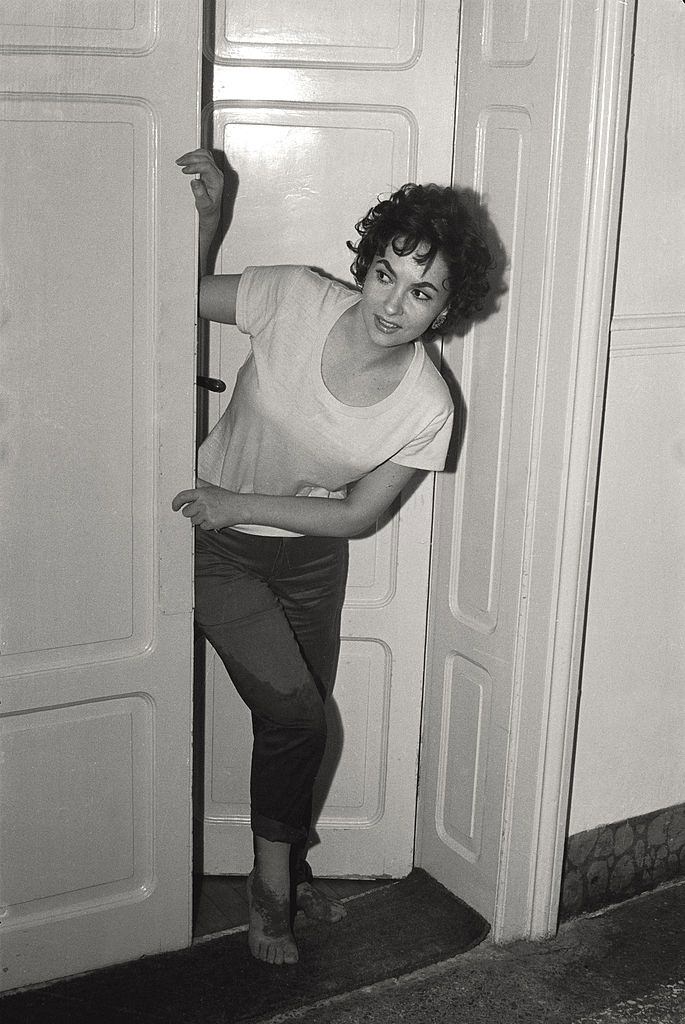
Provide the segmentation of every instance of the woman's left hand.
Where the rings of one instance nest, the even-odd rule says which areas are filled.
[[[240,503],[240,495],[198,479],[197,487],[179,492],[172,501],[172,510],[177,511],[182,510],[182,515],[190,519],[192,525],[207,531],[217,530],[240,523],[239,507]]]
[[[223,193],[224,181],[224,175],[217,165],[212,152],[206,149],[200,148],[184,154],[175,161],[186,175],[200,175],[190,183],[201,224],[203,220],[213,222],[219,218]]]

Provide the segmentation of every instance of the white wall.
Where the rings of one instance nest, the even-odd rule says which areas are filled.
[[[685,801],[685,174],[685,6],[672,0],[638,0],[633,87],[631,98],[626,171],[602,456],[570,823],[570,834]]]

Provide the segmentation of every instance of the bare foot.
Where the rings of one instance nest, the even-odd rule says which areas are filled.
[[[302,911],[307,918],[330,923],[334,923],[346,917],[347,912],[342,903],[328,897],[309,882],[302,882],[297,885],[296,892],[297,909]]]
[[[248,945],[253,956],[267,963],[277,965],[297,963],[299,958],[298,952],[290,926],[290,906],[288,893],[280,894],[267,886],[254,869],[247,878],[247,892],[249,911]]]

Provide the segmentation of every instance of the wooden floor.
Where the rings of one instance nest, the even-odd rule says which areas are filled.
[[[245,890],[246,880],[244,876],[194,876],[194,936],[196,940],[204,937],[247,925],[247,902]],[[390,879],[370,880],[342,879],[316,880],[316,887],[334,899],[343,900],[389,884]]]

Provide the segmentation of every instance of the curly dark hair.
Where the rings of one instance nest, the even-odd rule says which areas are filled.
[[[386,200],[379,201],[355,226],[361,240],[356,244],[348,242],[348,248],[357,254],[350,269],[358,285],[362,286],[373,260],[384,253],[390,243],[398,256],[406,256],[427,245],[426,251],[416,260],[421,264],[431,264],[439,253],[448,265],[448,289],[450,298],[446,321],[440,331],[446,331],[461,320],[469,320],[483,305],[483,301],[490,288],[488,272],[493,266],[493,259],[464,194],[457,189],[433,184],[419,185],[407,182]]]

